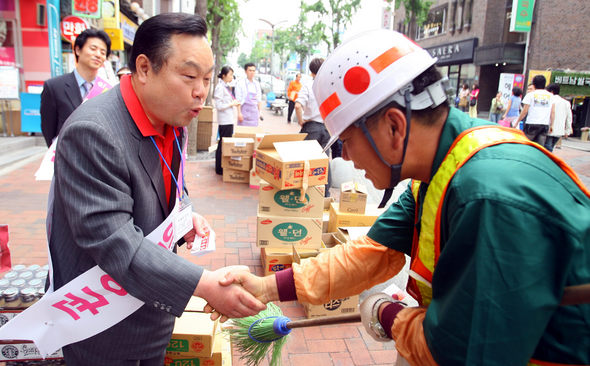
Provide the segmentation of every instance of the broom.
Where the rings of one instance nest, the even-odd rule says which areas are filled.
[[[243,355],[239,358],[244,360],[248,366],[258,366],[272,346],[272,352],[269,366],[281,366],[281,351],[292,329],[325,325],[361,322],[361,314],[354,314],[293,321],[283,315],[281,309],[273,303],[269,302],[266,309],[254,316],[236,319],[232,319],[232,326],[225,330],[229,333],[238,350]],[[590,284],[565,287],[561,305],[562,306],[590,303]]]

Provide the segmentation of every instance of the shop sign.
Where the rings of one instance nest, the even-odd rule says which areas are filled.
[[[72,15],[80,16],[84,17],[93,18],[100,18],[101,14],[102,0],[72,0]]]
[[[424,39],[432,37],[438,35],[442,34],[446,31],[445,26],[446,20],[447,6],[446,6],[430,11],[425,22],[420,26],[417,29],[416,39]]]
[[[512,9],[510,27],[510,32],[529,32],[531,29],[533,11],[535,0],[513,0],[512,5]]]
[[[108,35],[111,41],[111,50],[114,51],[119,51],[124,50],[123,31],[120,29],[109,29],[105,28],[104,30]]]
[[[590,95],[590,73],[565,72],[563,71],[552,71],[551,78],[552,82],[558,84],[560,87],[560,95]]]
[[[85,29],[89,28],[85,20],[79,17],[75,16],[67,16],[62,19],[61,25],[61,34],[64,39],[69,42],[73,43],[78,35],[82,33]]]
[[[120,28],[120,19],[119,0],[103,0],[102,5],[102,10],[103,28],[108,29],[115,29]]]
[[[51,76],[54,77],[62,75],[63,73],[62,58],[61,60],[62,51],[60,35],[60,7],[59,0],[47,0],[47,12],[48,34],[50,58],[50,62]]]
[[[511,96],[513,87],[518,87],[522,90],[524,90],[524,81],[525,79],[523,74],[502,73],[500,74],[498,91],[502,93],[502,100],[505,106]]]
[[[123,14],[120,14],[121,18],[121,28],[123,32],[123,38],[126,43],[130,45],[133,45],[133,43],[136,31],[138,27],[138,25],[136,24],[128,18]]]
[[[474,51],[478,42],[477,38],[470,39],[446,44],[425,48],[432,56],[438,58],[436,65],[441,66],[457,64],[469,63],[473,62]]]
[[[21,132],[41,132],[40,104],[41,98],[40,94],[20,93],[21,109]]]

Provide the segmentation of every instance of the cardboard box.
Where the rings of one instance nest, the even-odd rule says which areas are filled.
[[[192,296],[189,301],[184,311],[187,312],[203,312],[204,308],[207,303],[208,302],[204,299],[199,297],[193,296]]]
[[[265,215],[307,217],[320,218],[323,214],[323,206],[325,190],[325,186],[311,186],[305,192],[305,196],[302,198],[300,189],[292,189],[280,190],[263,180],[260,182],[259,197],[259,212]]]
[[[359,295],[354,295],[354,296],[333,300],[321,305],[315,305],[304,303],[302,303],[307,318],[314,318],[350,314],[359,312]]]
[[[254,167],[250,170],[249,181],[249,187],[252,189],[259,189],[260,187],[260,181],[261,181],[257,173],[256,174],[256,170]]]
[[[321,147],[316,140],[309,140],[303,141],[305,134],[285,134],[283,135],[265,135],[256,151],[255,167],[260,178],[280,189],[299,188],[305,185],[310,186],[327,184],[329,157],[321,151]]]
[[[337,232],[338,227],[357,226],[372,226],[376,220],[386,209],[378,209],[376,204],[368,204],[366,208],[365,214],[344,213],[338,210],[338,205],[335,203],[331,203],[330,208],[330,219],[328,227],[328,232]]]
[[[323,210],[327,212],[329,212],[330,206],[331,203],[336,201],[334,197],[324,197],[324,201]]]
[[[44,360],[38,348],[34,344],[33,342],[17,341],[3,341],[0,345],[0,361],[25,361]],[[45,360],[50,360],[63,359],[63,354],[61,349],[45,357]]]
[[[321,218],[294,217],[263,215],[259,211],[257,221],[257,246],[262,248],[275,247],[289,247],[293,246],[297,248],[308,249],[317,249],[321,248],[321,235],[322,223]]]
[[[283,248],[261,248],[261,261],[265,276],[281,270],[291,268],[293,260],[292,249],[293,248],[287,247]]]
[[[367,189],[364,185],[351,182],[341,183],[340,202],[339,208],[340,212],[351,213],[364,214],[366,206],[367,200]]]
[[[228,366],[232,365],[231,345],[229,339],[224,334],[219,332],[215,335],[213,352],[211,357],[188,357],[180,355],[174,355],[167,353],[164,362],[164,366]]]
[[[228,137],[222,139],[222,152],[223,156],[244,156],[251,157],[254,151],[254,140],[250,138],[226,138]]]
[[[168,355],[176,357],[179,356],[190,358],[191,357],[211,357],[213,350],[214,340],[214,336],[216,332],[218,321],[210,321],[210,314],[197,312],[184,312],[180,318],[177,318],[174,326],[173,333],[166,351]]]
[[[586,129],[582,128],[584,129],[581,129],[581,133],[580,140],[583,141],[589,141],[589,134],[590,130]]]
[[[213,122],[214,120],[214,114],[213,112],[214,110],[212,106],[204,106],[202,110],[200,111],[198,115],[198,119],[199,123],[202,122]]]
[[[222,156],[222,168],[227,169],[250,171],[252,167],[252,160],[251,156]]]
[[[211,144],[212,136],[212,129],[213,121],[205,121],[199,120],[197,127],[197,140],[196,145],[197,151],[207,151]]]
[[[237,170],[226,168],[227,169],[223,169],[223,182],[236,183],[249,183],[249,171]]]
[[[262,140],[265,134],[263,129],[261,127],[243,126],[235,126],[234,129],[233,137],[250,138],[254,139],[254,148],[256,149]]]

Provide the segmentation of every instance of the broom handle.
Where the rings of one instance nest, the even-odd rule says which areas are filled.
[[[287,328],[291,329],[316,326],[338,324],[361,322],[361,316],[358,312],[354,314],[342,315],[338,316],[309,319],[290,321],[286,324]],[[562,306],[582,304],[590,303],[590,282],[589,284],[570,286],[565,288],[563,297],[560,305]]]

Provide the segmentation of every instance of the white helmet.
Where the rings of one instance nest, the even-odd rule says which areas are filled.
[[[322,65],[313,83],[313,89],[325,124],[332,137],[328,145],[329,147],[347,127],[386,101],[396,101],[400,106],[405,106],[404,95],[400,92],[411,86],[412,80],[433,65],[437,61],[428,52],[400,33],[387,30],[377,30],[361,34],[340,45],[327,59]],[[440,81],[433,84],[418,95],[411,95],[411,110],[419,110],[438,105],[447,100],[445,90]]]

